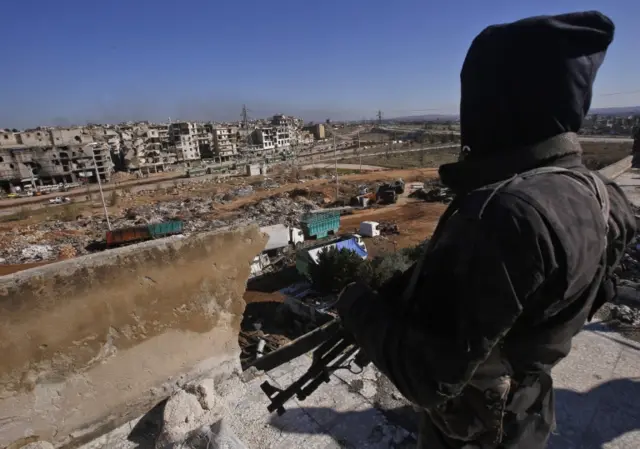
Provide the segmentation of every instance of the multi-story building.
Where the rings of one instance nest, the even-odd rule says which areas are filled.
[[[210,125],[206,124],[198,123],[196,126],[196,140],[200,154],[201,159],[210,159],[214,157],[214,153],[213,136],[211,132]]]
[[[289,147],[291,143],[291,135],[292,129],[287,126],[279,126],[275,127],[275,131],[276,135],[275,141],[276,149],[285,149]]]
[[[291,128],[295,126],[295,122],[296,122],[295,118],[293,117],[286,116],[282,114],[277,114],[272,117],[271,123],[273,126],[282,127],[287,127]]]
[[[77,182],[83,180],[88,182],[97,181],[96,175],[104,181],[109,181],[113,167],[108,145],[95,143],[91,132],[83,128],[57,129],[45,129],[39,128],[16,133],[0,132],[0,182],[6,190],[12,190],[18,187],[45,185]]]
[[[170,146],[174,149],[178,161],[189,161],[202,159],[201,157],[198,145],[197,126],[195,123],[187,122],[181,122],[177,123],[173,123],[169,125],[169,138]]]
[[[314,138],[317,140],[324,140],[326,137],[324,124],[313,124],[315,125],[310,125],[303,128],[313,134]]]
[[[213,138],[213,143],[215,154],[223,160],[227,160],[237,154],[239,135],[239,129],[235,126],[226,126],[209,124],[208,128]]]
[[[81,181],[88,182],[96,182],[98,175],[103,182],[109,182],[113,169],[113,165],[109,149],[106,145],[86,144],[72,144],[57,146],[37,146],[17,145],[0,149],[0,182],[6,190],[13,191],[17,187],[25,187],[30,185],[34,187],[46,185],[73,183]]]
[[[254,130],[254,141],[262,151],[269,150],[273,150],[276,146],[276,142],[277,138],[275,129],[271,127],[262,127]]]

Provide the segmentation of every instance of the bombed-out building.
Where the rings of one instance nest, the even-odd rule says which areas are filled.
[[[109,182],[113,168],[113,164],[108,146],[94,142],[93,136],[81,127],[71,129],[39,129],[20,132],[0,132],[0,187],[6,191],[12,192],[44,186],[85,182],[97,182],[97,175],[104,182]]]

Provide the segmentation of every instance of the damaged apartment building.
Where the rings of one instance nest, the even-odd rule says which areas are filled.
[[[209,123],[179,122],[169,124],[169,139],[170,147],[175,152],[177,160],[187,162],[203,159],[214,159],[218,162],[227,161],[234,157],[238,154],[238,145],[240,138],[239,127],[230,125],[221,125]]]
[[[97,182],[97,175],[104,182],[108,182],[114,169],[108,145],[96,142],[90,132],[84,128],[61,129],[44,129],[40,128],[21,132],[0,131],[0,187],[6,192],[15,192],[46,187],[46,186],[84,182]]]
[[[177,159],[175,152],[169,150],[169,128],[165,125],[156,125],[144,123],[121,125],[116,129],[104,128],[98,128],[94,134],[96,140],[105,141],[109,146],[114,157],[117,169],[144,174],[166,171],[168,166],[176,163]]]
[[[306,130],[301,130],[300,127],[302,121],[294,117],[279,114],[274,115],[269,126],[258,127],[253,133],[253,141],[257,146],[256,150],[267,151],[272,151],[276,152],[289,150],[292,146],[310,144],[314,139],[312,134]]]

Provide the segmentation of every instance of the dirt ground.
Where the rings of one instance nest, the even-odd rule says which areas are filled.
[[[398,225],[400,235],[381,236],[374,238],[364,238],[370,257],[376,257],[383,253],[417,245],[431,236],[440,217],[446,208],[446,205],[439,203],[429,203],[419,200],[414,200],[402,197],[400,202],[392,205],[358,211],[351,215],[342,217],[340,233],[357,232],[359,225],[362,221],[375,221],[381,223],[390,223]]]
[[[76,238],[68,233],[97,238],[105,237],[106,225],[100,221],[103,214],[101,204],[95,202],[80,204],[73,203],[61,206],[54,206],[32,211],[19,209],[13,216],[4,216],[0,218],[0,250],[14,244],[15,231],[32,237],[32,243],[59,241]],[[180,200],[185,201],[193,197],[208,197],[244,186],[259,185],[264,181],[264,177],[245,178],[240,177],[226,180],[222,182],[203,182],[150,190],[133,194],[113,195],[108,196],[108,212],[112,219],[123,216],[129,208],[144,205],[159,205],[164,202]],[[327,177],[324,170],[312,170],[298,173],[299,181],[290,173],[272,173],[269,178],[278,183],[276,187],[263,189],[255,187],[252,193],[246,196],[239,196],[225,204],[216,204],[204,218],[214,220],[242,213],[242,207],[268,197],[301,189],[317,194],[323,194],[328,204],[335,200],[335,181]],[[392,180],[402,177],[406,181],[431,179],[437,176],[437,171],[431,167],[406,170],[392,170],[370,173],[339,175],[341,199],[348,201],[358,184]],[[0,275],[5,275],[37,265],[29,263],[13,264],[0,264]],[[39,227],[40,223],[67,222],[72,229],[61,231],[41,231]],[[87,224],[75,226],[80,220]],[[55,261],[49,260],[38,265]],[[86,220],[94,216],[96,220]],[[64,233],[58,237],[56,233]]]
[[[446,149],[428,150],[418,152],[394,154],[391,150],[388,155],[379,155],[361,158],[363,164],[399,169],[414,167],[435,167],[445,163],[456,162],[458,155],[458,151],[455,147]],[[582,142],[583,160],[586,166],[594,171],[616,162],[631,154],[632,142]],[[360,163],[360,158],[346,158],[339,161],[343,163]]]

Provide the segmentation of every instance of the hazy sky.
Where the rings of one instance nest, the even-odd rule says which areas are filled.
[[[472,38],[487,25],[535,15],[597,9],[610,16],[616,24],[616,36],[596,83],[594,107],[640,105],[640,26],[640,0],[455,0],[436,2],[421,0],[326,0],[319,2],[300,1],[164,0],[113,0],[98,2],[83,0],[18,0],[2,2],[0,36],[0,128],[141,120],[193,119],[204,120],[238,119],[244,102],[254,118],[279,112],[300,115],[309,120],[372,118],[380,108],[386,117],[432,113],[456,113],[459,100],[459,70]]]

